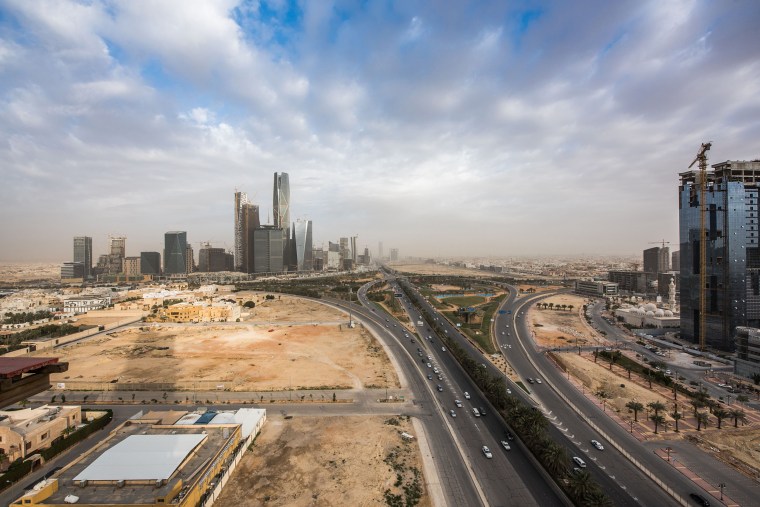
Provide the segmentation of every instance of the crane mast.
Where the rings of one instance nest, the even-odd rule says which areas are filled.
[[[702,143],[694,160],[689,166],[690,169],[694,164],[698,162],[699,171],[700,215],[700,239],[699,246],[700,250],[699,255],[700,268],[699,275],[700,284],[699,299],[699,344],[700,350],[704,350],[706,342],[705,337],[707,282],[706,264],[707,242],[708,237],[706,223],[706,216],[707,206],[706,201],[707,179],[707,152],[711,147],[712,142]]]

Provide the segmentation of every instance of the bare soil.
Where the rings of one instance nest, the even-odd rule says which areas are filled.
[[[409,442],[402,439],[400,433],[404,431],[414,434],[411,421],[401,417],[299,417],[287,420],[279,416],[270,416],[251,449],[243,458],[217,501],[218,505],[242,506],[376,506],[386,505],[384,495],[387,490],[392,494],[404,494],[401,488],[413,484],[417,469],[417,482],[421,493],[419,506],[427,507],[432,504],[424,489],[420,451],[416,440]]]
[[[581,346],[605,343],[604,339],[598,335],[587,325],[583,321],[579,312],[585,302],[585,298],[567,294],[562,294],[543,299],[542,303],[553,303],[555,307],[562,304],[573,305],[573,310],[539,309],[532,305],[528,313],[528,321],[531,325],[536,343],[542,347],[561,347],[575,345]]]
[[[249,312],[249,316],[243,320],[256,323],[265,323],[269,322],[286,323],[331,322],[343,321],[348,322],[348,315],[314,301],[285,295],[274,295],[275,299],[267,299],[263,293],[236,293],[238,297],[244,297],[249,294],[250,299],[256,304],[255,308],[248,310],[242,309]]]
[[[491,277],[494,273],[472,269],[433,264],[391,264],[394,270],[401,272],[425,275],[440,275],[467,276],[481,278]]]

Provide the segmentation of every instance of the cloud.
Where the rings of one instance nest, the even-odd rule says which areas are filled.
[[[702,140],[713,140],[712,161],[757,158],[760,103],[760,33],[755,29],[760,11],[754,3],[650,2],[592,6],[557,3],[453,2],[443,9],[425,2],[221,2],[2,0],[0,24],[0,164],[2,212],[13,218],[0,225],[0,259],[69,258],[71,235],[127,234],[129,254],[158,249],[164,230],[187,229],[191,239],[232,244],[232,191],[245,190],[261,205],[263,218],[271,205],[272,172],[289,172],[294,216],[313,218],[317,243],[356,233],[371,247],[379,240],[406,253],[496,255],[570,253],[636,253],[656,237],[677,238],[676,174],[686,168]],[[50,236],[44,247],[29,238],[43,229]],[[45,229],[52,212],[63,226]]]

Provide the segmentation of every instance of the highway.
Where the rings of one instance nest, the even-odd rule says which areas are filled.
[[[378,316],[404,347],[406,354],[396,354],[397,360],[401,355],[411,359],[410,369],[404,371],[410,380],[413,376],[423,384],[419,391],[415,385],[412,392],[425,392],[425,397],[432,396],[438,413],[444,420],[440,427],[425,430],[431,433],[450,433],[449,437],[457,440],[460,457],[452,456],[465,464],[468,469],[471,479],[482,493],[483,503],[490,506],[507,505],[566,505],[564,495],[547,486],[548,478],[519,443],[510,440],[511,450],[507,451],[499,444],[505,437],[507,429],[493,409],[455,359],[444,348],[442,341],[428,325],[417,326],[418,338],[366,298],[366,284],[358,293],[359,300],[374,316]],[[420,316],[407,301],[400,299],[412,322],[418,321]],[[485,408],[486,416],[476,417],[471,408]],[[491,450],[493,458],[487,459],[480,448],[485,445]],[[438,380],[434,368],[439,368],[442,380]],[[462,407],[456,407],[455,400],[461,401]],[[464,392],[469,392],[470,400],[466,399]],[[443,388],[442,393],[437,390],[438,384]],[[450,411],[454,411],[456,417],[450,416]]]

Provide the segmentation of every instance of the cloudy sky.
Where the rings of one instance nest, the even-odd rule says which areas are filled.
[[[637,253],[657,240],[678,242],[677,173],[687,169],[702,141],[713,140],[710,162],[760,157],[760,1],[492,1],[296,1],[0,0],[0,261],[69,261],[75,234],[93,236],[95,256],[105,251],[108,234],[127,235],[127,255],[162,248],[165,230],[186,230],[190,241],[233,247],[233,191],[245,190],[271,219],[273,172],[290,174],[292,217],[313,219],[316,245],[356,233],[360,247],[398,247],[402,255],[524,255]]]

